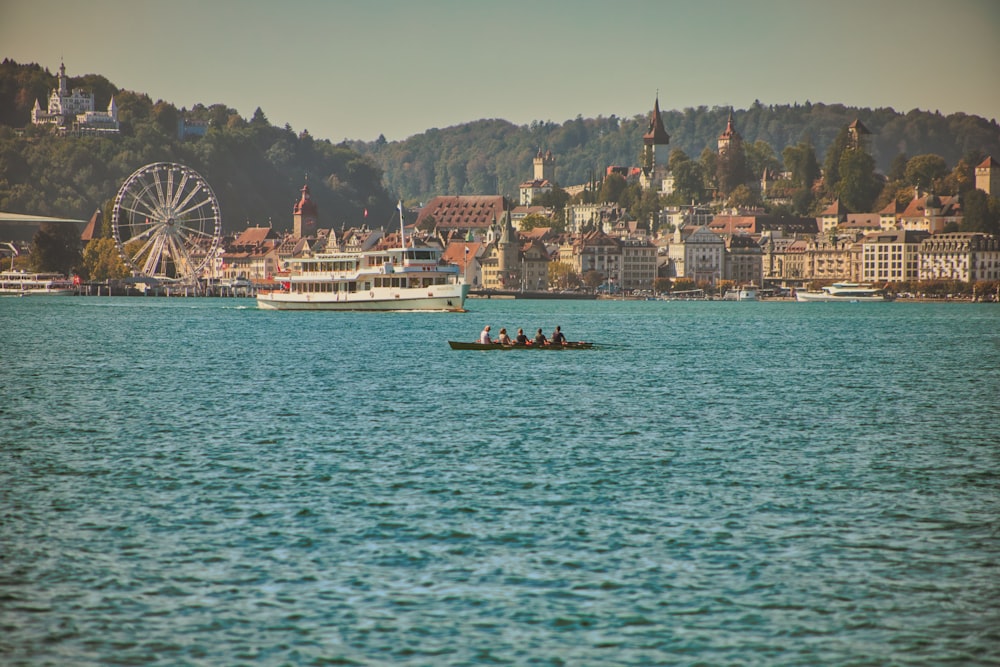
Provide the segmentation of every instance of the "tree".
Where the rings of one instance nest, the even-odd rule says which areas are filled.
[[[759,180],[765,171],[778,171],[780,164],[771,145],[764,141],[759,140],[745,145],[746,164],[749,178],[755,179]]]
[[[991,197],[981,190],[974,189],[961,194],[961,204],[963,212],[963,221],[961,227],[962,231],[971,232],[983,232],[993,234],[1000,234],[1000,201],[995,197]]]
[[[593,270],[585,272],[582,278],[584,285],[590,289],[593,290],[600,286],[604,282],[605,276],[600,271]]]
[[[882,188],[881,183],[875,174],[875,161],[870,155],[860,150],[847,150],[843,154],[838,167],[840,179],[837,185],[836,192],[847,209],[853,211],[870,211]]]
[[[555,261],[548,264],[547,272],[549,285],[561,289],[571,289],[577,287],[580,283],[580,277],[575,271],[573,265],[567,262]]]
[[[762,204],[760,194],[743,183],[732,190],[730,194],[727,202],[729,206],[739,209],[749,209],[761,206]]]
[[[729,149],[718,156],[716,171],[716,181],[721,195],[726,196],[739,186],[745,184],[748,179],[747,159],[742,142],[734,142]]]
[[[820,176],[820,170],[813,146],[806,142],[801,142],[796,145],[786,147],[782,154],[786,170],[791,171],[791,181],[799,188],[811,188],[813,184]]]
[[[523,231],[528,231],[537,228],[551,227],[551,221],[546,217],[537,213],[533,213],[525,216],[519,223],[519,228]]]
[[[99,281],[120,279],[129,276],[129,271],[119,255],[114,239],[110,238],[96,238],[87,243],[83,251],[82,264],[82,275],[89,280]]]
[[[600,191],[599,198],[601,202],[608,203],[618,203],[621,195],[627,187],[627,183],[624,177],[616,173],[612,173],[606,177]]]
[[[31,249],[31,264],[36,271],[56,272],[68,275],[79,269],[82,261],[79,234],[74,224],[64,223],[43,223],[33,237]]]
[[[837,187],[840,181],[840,163],[843,156],[849,149],[849,133],[846,125],[839,132],[829,148],[826,155],[824,163],[824,185],[828,192],[833,193],[837,193]]]
[[[947,165],[941,156],[934,154],[917,155],[908,161],[904,172],[906,182],[925,191],[930,191],[934,188],[936,181],[944,178],[948,173]]]

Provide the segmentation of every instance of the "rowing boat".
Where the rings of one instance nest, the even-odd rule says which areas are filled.
[[[448,341],[450,347],[454,350],[482,350],[486,351],[493,350],[563,350],[590,349],[594,348],[594,343],[581,341],[577,342],[567,342],[563,344],[557,344],[535,345],[531,344],[523,345],[516,344],[512,345],[504,345],[497,343],[461,342],[462,341]]]

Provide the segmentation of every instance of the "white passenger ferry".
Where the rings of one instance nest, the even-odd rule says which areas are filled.
[[[842,282],[822,287],[820,291],[798,291],[795,298],[800,302],[884,302],[892,299],[882,290],[868,285],[855,283]]]
[[[17,270],[0,271],[0,296],[14,296],[47,295],[53,296],[72,295],[76,293],[77,289],[72,280],[58,273],[28,272]]]
[[[280,289],[257,292],[257,304],[262,309],[287,310],[408,310],[463,311],[469,287],[461,278],[459,266],[443,261],[441,250],[431,247],[411,247],[348,253],[344,252],[324,253],[289,260],[288,276],[279,276]]]

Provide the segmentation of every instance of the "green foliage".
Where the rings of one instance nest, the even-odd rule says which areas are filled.
[[[835,191],[849,211],[862,212],[871,210],[882,188],[882,184],[875,174],[875,163],[873,158],[862,150],[848,150],[843,153],[838,166],[839,179]]]
[[[848,152],[849,140],[849,132],[845,125],[837,135],[827,152],[824,164],[823,175],[824,173],[824,185],[829,192],[836,192],[841,178],[840,167],[842,157]]]
[[[911,185],[916,186],[925,191],[934,191],[936,183],[945,177],[948,173],[948,168],[943,157],[934,154],[916,155],[908,161],[904,173],[905,181]]]
[[[973,189],[964,193],[961,197],[961,203],[964,216],[961,230],[968,232],[984,232],[992,234],[1000,234],[1000,199],[988,195],[979,189]]]
[[[559,261],[549,263],[547,271],[548,285],[560,289],[572,289],[578,287],[581,283],[581,278],[575,271],[571,263]]]
[[[551,226],[551,221],[546,217],[536,213],[528,214],[520,221],[519,226],[522,231],[529,231],[538,228],[543,228]]]
[[[43,223],[33,237],[30,254],[32,266],[35,270],[45,272],[56,272],[68,275],[78,271],[82,262],[79,234],[75,226],[71,224]]]
[[[127,277],[129,273],[128,269],[121,258],[113,238],[100,238],[89,241],[83,251],[81,276],[87,280],[102,281]]]
[[[30,127],[20,135],[0,126],[0,210],[73,218],[89,217],[95,208],[113,200],[122,183],[134,171],[147,164],[160,161],[180,162],[201,173],[219,198],[225,231],[238,231],[249,223],[291,229],[293,205],[303,184],[307,182],[319,209],[321,226],[340,227],[360,223],[365,208],[369,211],[369,225],[389,224],[397,200],[385,190],[381,171],[373,162],[345,145],[315,140],[305,131],[297,136],[290,128],[271,127],[259,107],[249,123],[226,105],[197,105],[188,112],[163,101],[153,102],[147,95],[130,91],[115,91],[97,79],[85,78],[94,85],[100,108],[102,94],[116,94],[122,134],[107,136],[58,136],[47,130]],[[41,81],[43,103],[56,79],[34,66],[21,66],[6,60],[0,67],[0,101],[29,88],[36,79]],[[177,122],[182,115],[185,119],[209,121],[209,132],[203,138],[183,140],[177,137]],[[0,118],[12,118],[20,128],[30,121],[16,111]]]
[[[820,169],[813,146],[807,142],[800,142],[796,145],[786,147],[782,153],[786,170],[791,172],[792,183],[800,188],[811,188],[813,184],[820,176]]]

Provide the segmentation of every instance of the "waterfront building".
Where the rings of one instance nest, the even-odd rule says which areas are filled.
[[[621,240],[621,288],[628,290],[647,290],[652,289],[654,279],[657,277],[657,254],[658,248],[646,238],[638,238],[633,236]]]
[[[806,275],[805,268],[806,264],[805,260],[809,245],[805,239],[767,235],[766,240],[762,247],[763,278],[768,281],[779,282],[792,282],[797,283],[803,281]]]
[[[259,280],[272,276],[278,271],[278,258],[275,252],[280,240],[276,231],[270,227],[246,227],[228,246],[222,254],[222,262],[220,268],[221,278],[230,280],[240,278]]]
[[[69,89],[68,78],[65,72],[65,64],[61,63],[57,77],[57,87],[51,90],[44,112],[37,98],[31,111],[31,120],[34,125],[52,125],[60,132],[93,133],[119,133],[118,109],[113,95],[105,112],[96,110],[93,92],[80,88]]]
[[[695,228],[685,239],[683,245],[684,250],[683,269],[682,277],[694,280],[696,284],[706,283],[710,285],[715,285],[723,279],[725,262],[726,244],[722,236],[713,232],[706,226]]]
[[[921,230],[894,230],[867,235],[861,240],[862,254],[862,268],[860,278],[862,282],[877,284],[891,282],[917,281],[920,276],[920,261],[919,256],[921,243],[929,236],[928,232]]]
[[[726,252],[723,279],[730,280],[739,285],[751,284],[761,286],[763,278],[763,254],[760,244],[751,236],[744,234],[734,234],[725,239]]]
[[[807,280],[828,281],[839,281],[852,279],[852,269],[855,241],[855,237],[829,239],[818,235],[815,240],[807,242],[807,248],[803,258],[802,277]]]
[[[813,235],[817,234],[817,223],[815,218],[803,218],[795,216],[777,216],[756,213],[747,215],[722,214],[714,216],[706,225],[710,230],[720,235],[747,234],[758,237],[766,233],[778,234],[782,236]]]
[[[569,242],[559,247],[559,260],[573,266],[574,271],[582,277],[593,270],[598,273],[607,281],[617,286],[621,286],[622,280],[622,242],[598,229],[585,234],[575,236]]]
[[[975,167],[975,185],[977,189],[984,191],[987,195],[1000,196],[1000,164],[992,156],[988,156],[984,161]]]
[[[522,281],[522,269],[519,239],[508,215],[504,214],[500,221],[494,220],[485,237],[486,243],[479,260],[481,267],[483,287],[487,289],[507,290],[520,288]]]
[[[990,235],[974,232],[937,234],[924,239],[919,245],[919,280],[952,280],[968,282],[1000,280],[1000,240]]]

